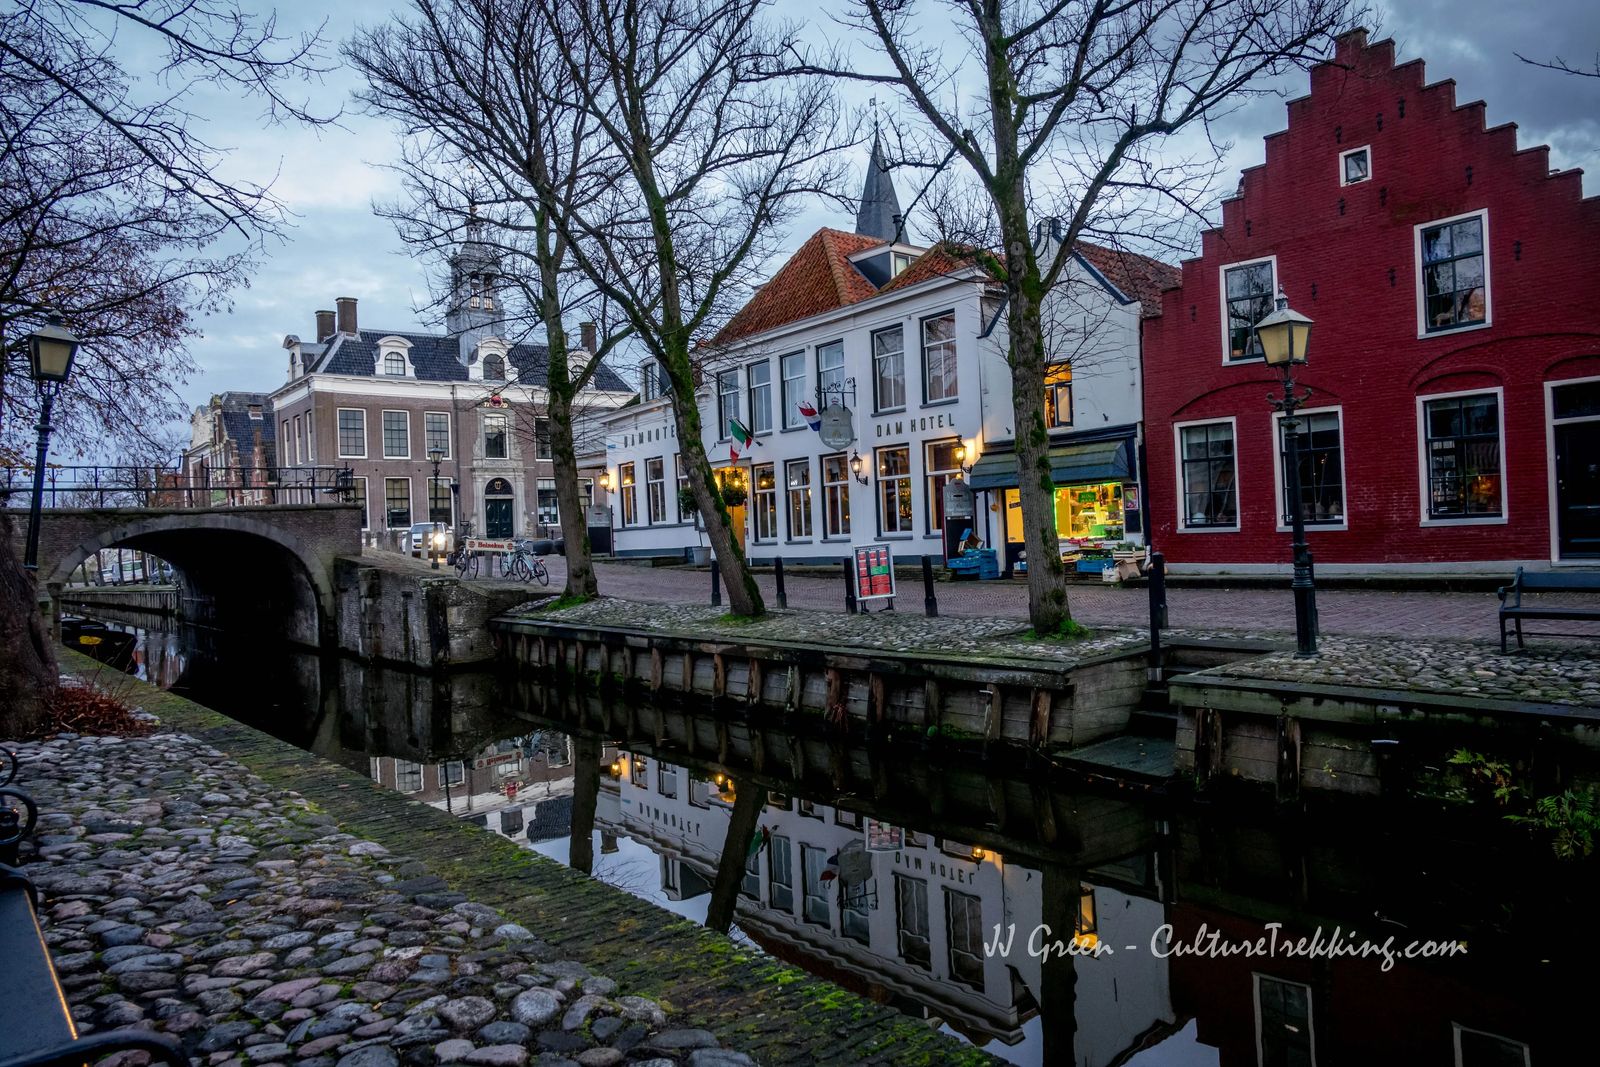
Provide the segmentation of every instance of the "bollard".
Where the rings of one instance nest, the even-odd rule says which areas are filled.
[[[843,557],[842,566],[845,583],[845,614],[853,614],[857,612],[857,604],[855,596],[855,589],[854,576],[852,572],[852,561],[850,557]]]
[[[717,561],[713,558],[710,570],[711,574],[711,602],[713,606],[720,606],[722,602],[720,571]]]
[[[925,615],[929,617],[938,617],[937,599],[935,594],[932,561],[929,555],[923,554],[922,559],[922,570],[925,593]]]
[[[1164,572],[1164,556],[1159,552],[1152,552],[1150,556],[1148,582],[1150,649],[1152,664],[1159,669],[1161,665],[1161,631],[1167,624],[1166,590]]]
[[[779,609],[786,609],[787,603],[784,573],[783,558],[779,555],[774,561],[775,590],[776,604]]]

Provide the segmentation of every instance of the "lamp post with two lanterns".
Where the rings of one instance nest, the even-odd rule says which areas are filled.
[[[42,499],[53,405],[63,385],[68,380],[79,343],[77,337],[63,327],[60,317],[52,315],[45,327],[29,336],[30,371],[39,391],[40,407],[34,479],[23,567],[30,572],[36,572],[42,508]]]

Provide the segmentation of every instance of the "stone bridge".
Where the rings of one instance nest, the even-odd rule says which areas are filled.
[[[121,547],[145,551],[173,564],[180,593],[180,613],[190,619],[239,631],[262,631],[307,645],[332,644],[336,614],[334,559],[361,551],[361,506],[320,500],[313,504],[269,504],[209,507],[47,507],[42,511],[38,576],[41,592],[50,596],[52,616],[57,616],[58,598],[71,573],[99,549]],[[28,518],[26,510],[8,509],[17,553],[21,556]]]

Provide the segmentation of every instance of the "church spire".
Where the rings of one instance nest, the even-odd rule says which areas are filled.
[[[864,236],[874,237],[886,242],[892,242],[903,238],[901,210],[876,129],[854,232]]]

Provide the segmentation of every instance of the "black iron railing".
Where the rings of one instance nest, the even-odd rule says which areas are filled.
[[[288,505],[314,506],[356,502],[354,477],[349,467],[317,466],[279,467],[201,467],[186,469],[161,466],[47,466],[42,503],[49,508],[107,508],[124,507],[178,509]],[[0,505],[13,508],[29,507],[33,469],[18,467],[0,469]]]

